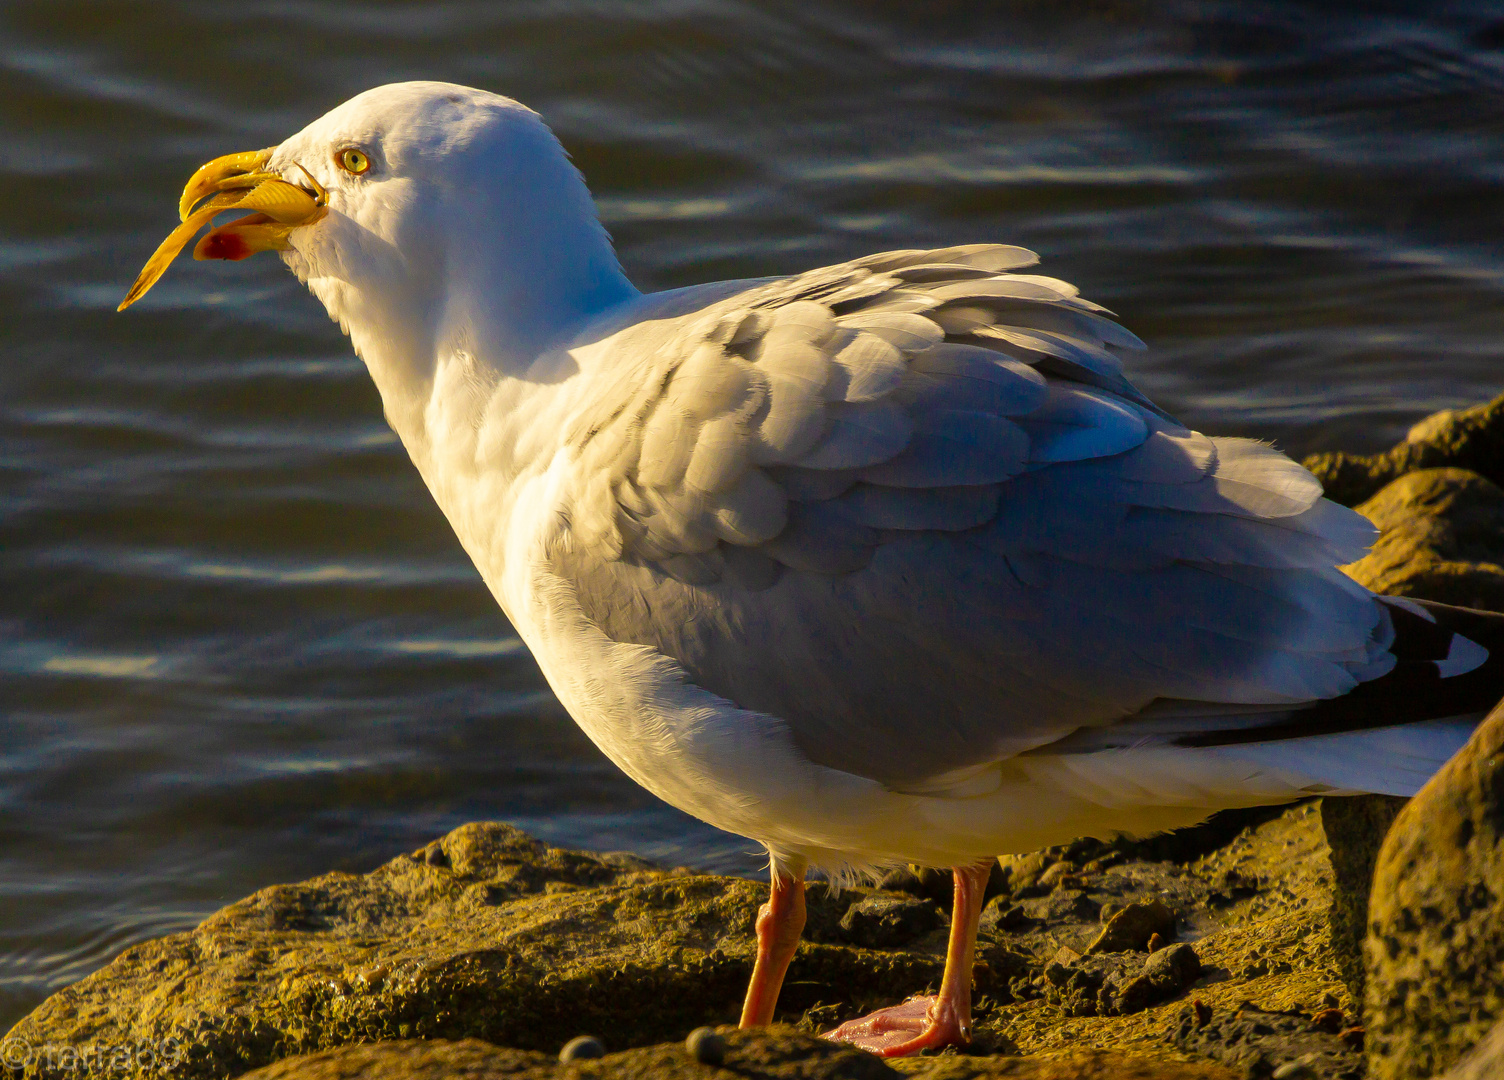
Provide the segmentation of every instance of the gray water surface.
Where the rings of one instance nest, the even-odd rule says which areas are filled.
[[[337,868],[365,869],[469,819],[500,817],[559,844],[638,851],[669,862],[756,873],[754,847],[665,808],[615,771],[571,724],[476,576],[382,419],[376,393],[337,329],[276,259],[179,265],[127,315],[113,309],[175,217],[176,197],[192,168],[218,154],[272,145],[355,92],[395,79],[442,78],[509,93],[543,112],[590,181],[628,272],[643,289],[795,271],[883,249],[994,240],[1028,245],[1151,343],[1132,373],[1149,395],[1205,431],[1272,438],[1288,451],[1379,448],[1429,411],[1488,399],[1504,386],[1504,11],[1498,4],[1052,3],[344,2],[99,3],[12,0],[0,10],[0,945],[0,1027],[135,941],[184,927],[257,887]]]

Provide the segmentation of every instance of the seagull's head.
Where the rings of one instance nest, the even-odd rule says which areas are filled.
[[[198,168],[179,200],[180,224],[152,256],[120,306],[122,310],[144,295],[196,234],[222,212],[243,214],[203,235],[192,249],[195,259],[243,259],[262,251],[277,251],[357,342],[390,335],[399,324],[405,336],[498,333],[516,352],[538,347],[555,324],[599,309],[631,294],[584,183],[556,138],[536,113],[511,99],[481,90],[439,82],[408,82],[377,87],[348,100],[273,148],[224,155]]]

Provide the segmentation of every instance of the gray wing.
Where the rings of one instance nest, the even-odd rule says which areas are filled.
[[[1270,705],[1333,697],[1385,668],[1388,627],[1368,593],[1332,568],[1359,557],[1374,535],[1366,520],[1321,498],[1317,481],[1267,445],[1195,434],[1156,409],[1125,378],[1115,350],[1143,345],[1063,281],[1011,272],[1036,260],[1020,248],[981,246],[887,253],[754,287],[671,322],[620,334],[609,376],[594,380],[565,439],[579,449],[566,539],[550,554],[592,617],[613,639],[652,646],[677,659],[697,683],[741,706],[781,716],[811,760],[901,787],[1031,749],[1132,715],[1159,698]]]

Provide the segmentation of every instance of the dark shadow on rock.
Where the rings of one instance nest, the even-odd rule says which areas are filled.
[[[1362,1001],[1364,993],[1363,941],[1366,934],[1369,903],[1375,865],[1379,851],[1396,816],[1408,800],[1384,795],[1324,798],[1321,803],[1321,822],[1328,843],[1333,873],[1333,892],[1330,918],[1334,956],[1354,1001]]]
[[[644,1047],[562,1065],[554,1056],[502,1048],[477,1040],[451,1041],[408,1040],[342,1048],[285,1060],[246,1075],[248,1080],[501,1080],[561,1080],[567,1078],[610,1080],[686,1080],[719,1076],[760,1080],[778,1078],[809,1080],[887,1080],[901,1075],[870,1054],[780,1028],[751,1034],[727,1029],[722,1032],[727,1048],[720,1068],[704,1064],[692,1057],[682,1041]]]
[[[1044,1058],[945,1056],[906,1062],[902,1073],[873,1055],[775,1027],[758,1033],[722,1029],[727,1051],[719,1067],[696,1062],[680,1041],[643,1047],[564,1065],[545,1055],[505,1049],[479,1041],[397,1041],[341,1048],[285,1060],[247,1075],[246,1080],[516,1080],[813,1080],[890,1080],[903,1076],[932,1080],[1233,1080],[1237,1075],[1216,1065],[1187,1063],[1163,1058],[1087,1052]]]

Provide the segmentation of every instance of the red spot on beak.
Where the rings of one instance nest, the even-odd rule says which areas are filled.
[[[239,261],[249,257],[254,253],[250,247],[240,236],[233,232],[218,232],[206,237],[201,250],[201,257],[205,259],[217,259],[233,261]]]

